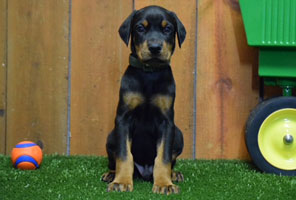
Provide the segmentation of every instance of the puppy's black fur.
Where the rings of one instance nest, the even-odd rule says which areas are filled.
[[[177,34],[179,48],[184,41],[186,33],[184,26],[178,18],[176,14],[161,7],[155,6],[150,6],[133,12],[123,23],[119,30],[119,34],[127,46],[131,37],[131,48],[130,63],[122,78],[119,96],[120,95],[115,122],[115,127],[109,135],[106,146],[108,155],[110,171],[102,176],[102,181],[109,182],[108,191],[129,191],[133,190],[133,175],[137,174],[145,180],[154,180],[153,192],[169,194],[179,192],[178,187],[171,182],[174,181],[183,181],[183,175],[179,172],[173,172],[172,169],[176,161],[176,157],[181,154],[183,147],[183,137],[181,132],[174,123],[175,82],[173,76],[170,65],[170,60],[175,48],[175,39]]]

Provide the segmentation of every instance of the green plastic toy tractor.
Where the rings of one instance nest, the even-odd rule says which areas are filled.
[[[247,122],[246,129],[246,144],[251,157],[256,166],[264,172],[285,175],[296,175],[296,97],[292,96],[293,90],[296,86],[296,0],[239,0],[240,5],[248,42],[249,45],[259,47],[259,76],[263,78],[265,85],[274,86],[280,86],[283,92],[283,96],[262,101],[251,113]]]

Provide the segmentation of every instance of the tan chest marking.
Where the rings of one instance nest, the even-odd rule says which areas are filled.
[[[130,110],[136,109],[135,108],[144,102],[144,97],[139,93],[133,92],[129,92],[125,94],[124,94],[123,99],[124,103],[129,107]]]
[[[160,107],[161,112],[164,114],[171,108],[173,100],[171,96],[165,95],[158,95],[154,97],[152,101],[152,104],[158,107],[159,109]]]

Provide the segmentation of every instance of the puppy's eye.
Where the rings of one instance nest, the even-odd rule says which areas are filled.
[[[172,27],[168,26],[166,26],[163,30],[164,33],[169,34],[173,31]]]
[[[145,31],[145,29],[143,25],[140,25],[136,26],[136,31],[140,33],[146,32]]]

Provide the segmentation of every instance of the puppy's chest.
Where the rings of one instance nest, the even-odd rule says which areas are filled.
[[[157,76],[148,75],[144,74],[136,74],[139,75],[135,78],[133,78],[132,84],[127,84],[132,86],[123,93],[122,98],[124,104],[129,110],[133,110],[139,107],[152,108],[158,108],[165,115],[172,107],[174,102],[175,88],[173,78],[171,73],[166,74],[164,73]]]
[[[164,114],[166,114],[168,111],[173,105],[173,97],[168,94],[163,94],[159,93],[153,94],[148,96],[140,92],[134,91],[128,91],[130,92],[126,92],[123,96],[123,101],[125,106],[128,107],[129,110],[133,110],[140,106],[148,108],[151,107],[156,107]]]

